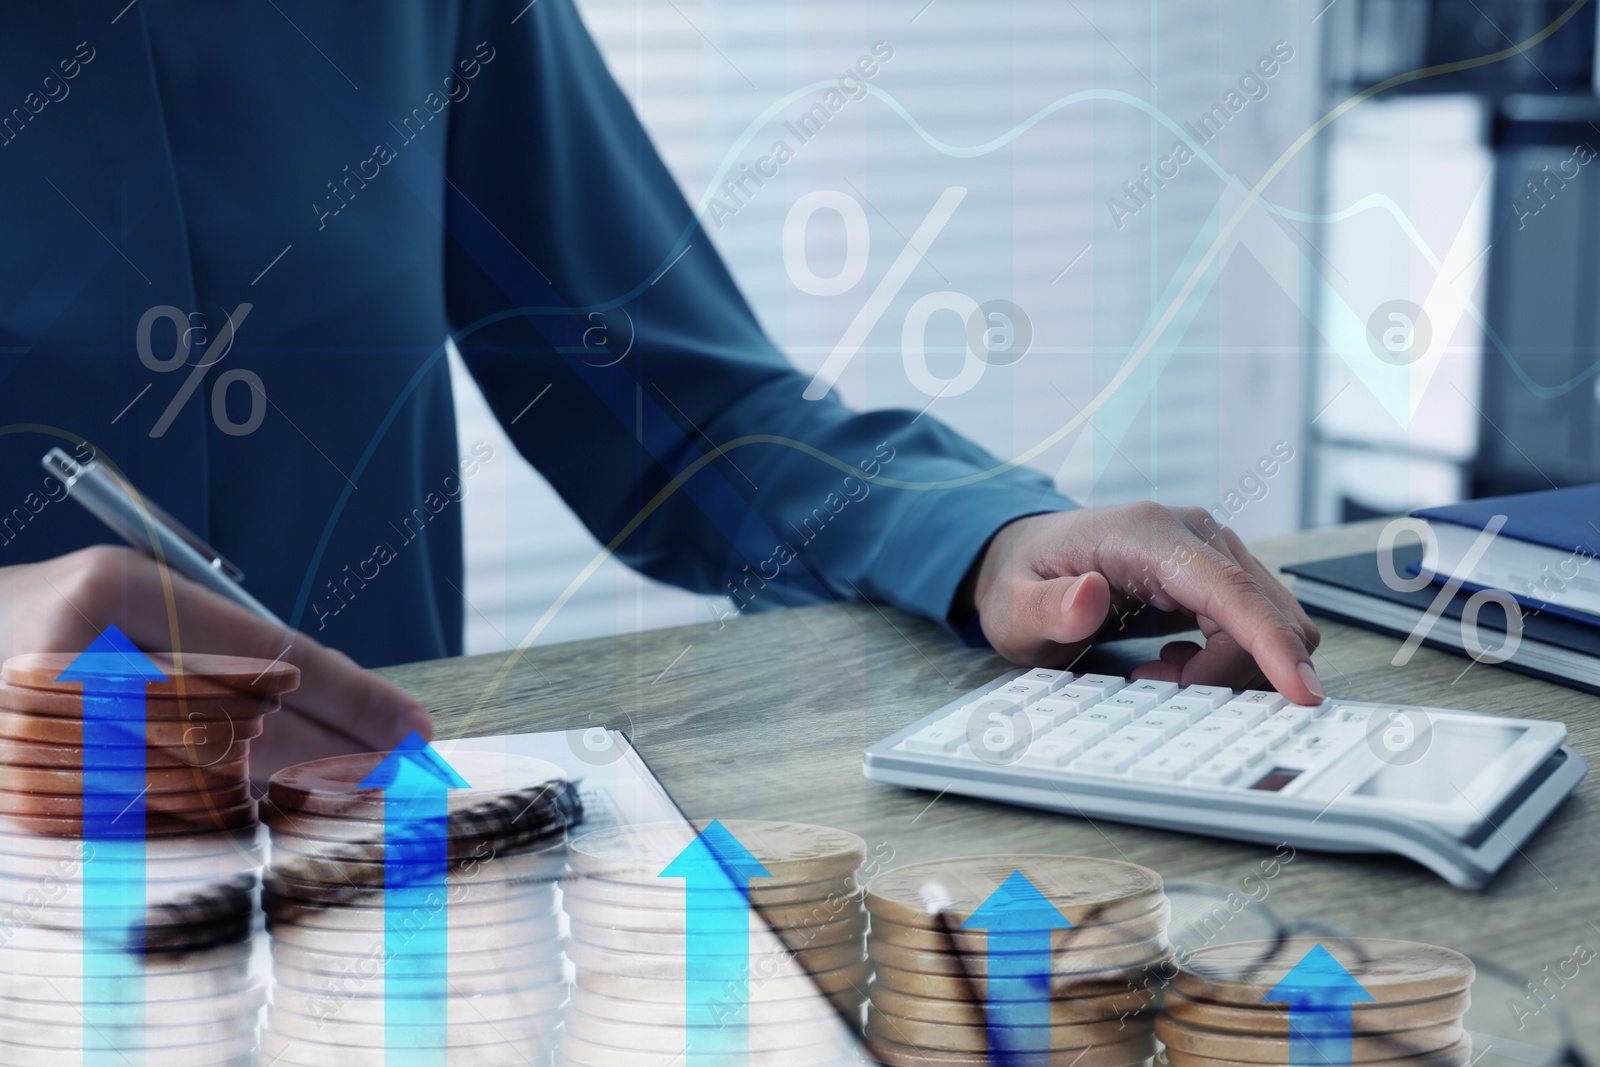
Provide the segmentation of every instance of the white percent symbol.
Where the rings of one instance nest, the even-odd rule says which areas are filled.
[[[1463,607],[1460,626],[1462,646],[1475,662],[1495,664],[1509,660],[1519,647],[1523,629],[1523,617],[1520,605],[1503,589],[1484,588],[1474,592]],[[1394,666],[1404,666],[1434,627],[1463,584],[1463,575],[1471,573],[1495,539],[1507,520],[1507,515],[1495,515],[1485,525],[1453,573],[1445,582],[1392,660]],[[1418,592],[1430,584],[1432,577],[1427,573],[1401,577],[1395,566],[1395,547],[1398,536],[1404,532],[1414,533],[1426,545],[1433,544],[1433,531],[1420,519],[1405,517],[1390,522],[1379,536],[1377,559],[1380,577],[1387,587],[1398,592]],[[1490,602],[1499,606],[1505,615],[1504,642],[1497,649],[1486,649],[1479,636],[1478,622],[1481,609]]]
[[[832,296],[849,291],[865,276],[871,238],[864,210],[856,199],[838,190],[822,190],[800,197],[789,211],[784,227],[783,252],[788,275],[798,288],[811,295]],[[818,400],[827,395],[908,280],[913,271],[967,194],[965,187],[949,187],[938,199],[844,332],[804,392],[805,400]],[[926,327],[934,314],[945,310],[959,315],[964,325],[980,308],[969,295],[941,290],[919,298],[909,310],[902,330],[902,357],[909,381],[929,396],[955,396],[972,389],[982,375],[986,362],[968,346],[963,366],[953,378],[940,378],[928,367],[925,348]],[[805,231],[813,215],[825,209],[837,213],[845,225],[845,260],[835,276],[817,276],[806,257]]]
[[[205,351],[149,433],[152,438],[163,437],[211,368],[230,352],[238,329],[253,308],[252,303],[242,303],[226,317],[225,324],[209,342],[204,336],[204,320],[200,313],[190,314],[175,306],[161,305],[147,309],[138,324],[136,338],[140,360],[150,370],[160,373],[176,371],[187,363],[196,345],[196,332],[200,333],[199,344]],[[265,417],[266,393],[262,379],[252,371],[236,368],[219,375],[213,384],[210,407],[217,428],[231,436],[247,436],[260,426]],[[251,402],[249,414],[243,422],[234,422],[227,410],[228,389],[237,382],[248,386]],[[162,319],[170,321],[176,332],[173,353],[167,357],[158,357],[154,351],[154,327]]]

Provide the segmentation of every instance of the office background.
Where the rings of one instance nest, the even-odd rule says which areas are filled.
[[[1593,5],[1540,46],[1486,68],[1446,72],[1381,93],[1320,124],[1331,108],[1394,75],[1506,48],[1560,17],[1568,5],[1531,0],[1453,5],[1426,0],[1047,2],[781,0],[758,5],[686,0],[579,0],[590,29],[678,181],[772,337],[808,375],[821,368],[876,292],[890,294],[836,385],[851,406],[926,409],[1003,457],[1021,456],[1086,505],[1146,499],[1208,507],[1248,539],[1481,495],[1592,481],[1600,456],[1595,416],[1595,180],[1582,146],[1600,147],[1593,83]],[[517,645],[564,594],[571,597],[543,626],[538,643],[717,618],[720,602],[653,583],[611,560],[578,586],[573,581],[600,548],[507,441],[457,364],[462,449],[493,448],[465,496],[469,652]],[[941,200],[960,199],[920,256],[905,250]],[[1000,347],[978,352],[963,321],[978,304]],[[1264,479],[1255,464],[1282,442],[1294,455]],[[841,75],[866,57],[871,71],[828,99]],[[1200,153],[1174,153],[1182,131]]]

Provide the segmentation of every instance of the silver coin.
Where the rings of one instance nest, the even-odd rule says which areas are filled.
[[[240,963],[224,967],[191,972],[147,973],[140,988],[133,991],[129,997],[136,1003],[169,1005],[201,1002],[243,993],[258,983],[247,964]],[[19,1002],[38,999],[42,994],[58,997],[60,1003],[76,1006],[86,1003],[84,981],[81,975],[47,975],[38,971],[14,973],[0,966],[0,994]],[[91,983],[88,991],[104,997],[104,983]]]
[[[585,1040],[569,1033],[563,1035],[557,1049],[556,1064],[589,1067],[682,1067],[684,1048],[682,1044],[669,1051],[650,1051],[612,1046]],[[842,1038],[835,1041],[777,1050],[750,1049],[747,1055],[741,1055],[738,1061],[741,1067],[817,1067],[858,1062],[853,1045]]]
[[[0,973],[56,978],[83,976],[86,941],[82,936],[54,931],[27,930],[30,936],[37,934],[39,948],[22,949],[14,942],[0,949]],[[138,960],[147,980],[164,975],[194,975],[213,970],[247,967],[250,951],[248,942],[227,945],[201,953],[191,953],[180,956],[148,955]],[[91,960],[97,955],[91,942],[88,947]],[[23,928],[17,931],[19,941],[23,934]]]
[[[655,909],[682,912],[685,906],[685,888],[680,881],[661,879],[659,885],[623,882],[571,873],[561,882],[564,893],[596,905],[616,907]],[[777,907],[840,898],[853,898],[863,889],[855,875],[851,874],[818,882],[805,882],[788,885],[764,885],[762,879],[755,880],[748,888],[748,902],[755,907]]]
[[[485,926],[434,928],[430,932],[440,936],[429,947],[436,945],[452,955],[493,951],[515,952],[529,963],[541,959],[558,959],[562,950],[557,919],[550,917],[530,922],[519,922],[501,927]],[[331,930],[279,922],[268,929],[273,946],[293,946],[326,955],[349,957],[363,957],[384,952],[388,936],[382,932]],[[429,954],[442,962],[443,957]]]
[[[259,826],[226,832],[197,833],[180,837],[148,838],[145,843],[145,864],[159,866],[170,862],[185,862],[209,858],[225,860],[236,857],[258,860],[264,849],[267,835]],[[53,860],[77,860],[92,852],[92,845],[79,838],[67,838],[37,834],[0,815],[0,854],[10,858],[32,857]]]
[[[684,1027],[690,1017],[702,1022],[708,1011],[698,1006],[690,1009],[681,993],[677,1000],[647,1001],[608,996],[575,984],[572,988],[569,1009],[594,1019],[669,1027]],[[747,1021],[752,1028],[770,1025],[812,1024],[837,1016],[833,1003],[819,994],[810,997],[787,1000],[753,1000],[748,1002]]]
[[[379,963],[375,961],[371,968],[357,967],[338,972],[309,971],[276,960],[272,966],[273,988],[325,1003],[317,1011],[331,1010],[326,1005],[356,1000],[381,1004],[385,999],[385,985]],[[565,987],[565,975],[561,969],[545,965],[531,968],[491,970],[465,973],[454,969],[447,979],[450,996],[459,997],[534,995],[555,986]]]
[[[569,912],[570,933],[573,938],[600,947],[623,951],[677,955],[685,952],[686,934],[682,931],[643,931],[593,923]],[[799,931],[777,930],[778,938],[793,949],[821,948],[849,941],[864,944],[867,928],[867,919],[864,913],[850,919]],[[750,929],[759,937],[768,933],[757,916],[751,915]]]
[[[686,929],[687,911],[682,906],[677,910],[637,907],[592,901],[572,890],[564,891],[563,908],[570,916],[601,926],[657,932],[682,932]],[[865,915],[862,895],[858,895],[758,909],[745,907],[730,909],[750,911],[752,930],[767,927],[783,930],[801,931],[828,926]]]
[[[681,945],[687,924],[685,913],[619,909],[584,904],[568,897],[562,909],[574,924],[586,929],[613,929],[621,936],[622,932],[674,937]],[[858,904],[854,910],[812,925],[799,926],[771,925],[757,912],[749,912],[749,929],[758,934],[779,933],[787,944],[833,944],[855,936],[867,936],[867,912]],[[590,944],[604,944],[593,937],[586,937]]]
[[[135,1003],[142,1006],[147,1025],[158,1026],[193,1019],[197,1017],[214,1018],[250,1019],[253,1028],[255,1015],[268,999],[265,984],[255,982],[237,991],[218,995],[168,1000],[157,1000],[140,997]],[[0,1022],[0,1029],[8,1029],[14,1025],[83,1026],[84,1003],[64,995],[51,999],[0,996],[0,1018],[10,1022]],[[40,989],[35,981],[36,991],[51,997],[62,987],[58,980]]]
[[[568,986],[563,982],[552,982],[545,985],[494,994],[458,995],[453,991],[444,999],[446,1015],[451,1025],[487,1022],[546,1014],[559,1011],[568,1001]],[[274,987],[271,1000],[273,1011],[279,1015],[289,1013],[314,1020],[334,1018],[353,1023],[382,1025],[388,1011],[406,1012],[411,1002],[404,998],[378,998],[306,993],[281,984]]]
[[[121,1050],[148,1049],[152,1051],[169,1048],[227,1044],[254,1039],[257,1017],[207,1018],[192,1017],[185,1021],[137,1022],[139,1013],[136,1004],[114,1006],[90,1006],[75,1022],[61,1025],[38,1023],[9,1030],[3,1042],[10,1045],[46,1049],[64,1049],[81,1048],[85,1029],[89,1027],[97,1040]]]
[[[497,1045],[520,1046],[529,1051],[553,1046],[561,1011],[555,1011],[518,1018],[495,1020],[451,1021],[439,1029],[441,1036],[446,1036],[449,1047]],[[384,1048],[390,1027],[385,1019],[372,1023],[350,1020],[341,1013],[323,1017],[314,1017],[268,1008],[265,1030],[283,1036],[334,1045],[350,1045],[366,1048]]]
[[[597,1044],[609,1044],[646,1053],[683,1050],[687,1045],[705,1042],[727,1027],[710,1020],[711,1026],[689,1027],[668,1022],[630,1022],[591,1016],[570,1007],[563,1018],[566,1035]],[[828,1034],[828,1026],[814,1019],[748,1025],[744,1032],[751,1052],[796,1049],[816,1044]]]
[[[545,971],[561,966],[561,958],[558,945],[545,953],[529,953],[520,948],[512,949],[499,948],[475,952],[458,952],[438,957],[447,963],[449,979],[453,982],[464,975]],[[369,973],[381,976],[384,952],[381,939],[374,950],[362,954],[342,955],[324,951],[307,949],[275,941],[269,946],[275,968],[279,962],[313,974],[355,975],[366,979]]]
[[[870,961],[838,970],[808,975],[794,969],[771,975],[751,974],[746,994],[752,1003],[763,1001],[787,1001],[810,996],[856,990],[864,996],[872,970]],[[700,1000],[726,996],[726,989],[719,983],[703,990],[691,990],[682,977],[661,979],[633,973],[615,974],[590,971],[580,967],[576,971],[576,984],[599,994],[649,1002],[684,1004],[691,991]]]
[[[770,876],[751,880],[751,885],[768,886],[818,882],[855,874],[865,855],[865,843],[859,836],[845,831],[810,824],[722,819],[721,828],[760,863]],[[578,875],[651,885],[661,885],[661,873],[709,824],[703,819],[692,824],[670,823],[611,827],[579,835],[571,842],[571,866]]]
[[[440,899],[452,927],[483,926],[512,921],[521,921],[557,916],[560,912],[553,889],[548,886],[517,886],[506,892],[498,892],[479,899],[472,895],[449,890]],[[380,892],[355,901],[337,904],[296,899],[272,893],[266,895],[263,904],[269,922],[275,920],[325,929],[380,930],[384,928],[384,916],[391,911],[383,905],[384,895]]]
[[[637,975],[669,980],[682,980],[686,956],[609,950],[575,940],[565,942],[567,956],[580,971],[598,971],[611,974]],[[794,953],[775,941],[758,946],[753,938],[748,956],[750,971],[755,974],[802,974],[808,971],[831,971],[856,965],[866,959],[860,945],[848,943]]]
[[[146,1051],[157,1056],[163,1067],[204,1067],[248,1054],[256,1044],[253,1027],[251,1032],[222,1041],[209,1043],[165,1046],[109,1043],[109,1048],[125,1055],[113,1057],[112,1062],[127,1060],[138,1061]],[[106,1044],[84,1047],[81,1027],[75,1036],[71,1030],[60,1030],[56,1043],[43,1046],[24,1045],[0,1038],[0,1063],[35,1065],[39,1067],[69,1067],[75,1063],[95,1064],[107,1062]]]
[[[261,1067],[392,1067],[392,1053],[388,1066],[385,1062],[385,1052],[381,1044],[376,1048],[329,1044],[277,1034],[268,1030],[262,1034],[256,1062]],[[486,1045],[450,1047],[447,1061],[450,1067],[528,1067],[530,1059],[527,1053],[505,1043]]]

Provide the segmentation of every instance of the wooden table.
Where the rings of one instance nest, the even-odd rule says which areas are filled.
[[[1157,869],[1169,880],[1196,879],[1240,889],[1273,849],[1050,814],[869,783],[860,770],[864,746],[1000,672],[1006,665],[994,654],[964,649],[933,624],[869,604],[843,604],[748,616],[728,621],[532,648],[489,687],[508,662],[504,653],[409,665],[383,672],[435,710],[440,737],[608,725],[626,730],[688,816],[794,819],[851,829],[893,863],[979,853],[1046,852],[1120,857]],[[1600,1051],[1600,775],[1592,773],[1546,826],[1482,893],[1459,891],[1408,860],[1300,853],[1266,884],[1266,904],[1285,918],[1322,920],[1359,935],[1403,938],[1450,946],[1544,981],[1573,1018],[1581,1047]],[[1325,639],[1315,661],[1331,696],[1485,710],[1567,722],[1570,745],[1592,764],[1600,763],[1600,699],[1495,668],[1424,648],[1399,669],[1389,664],[1400,640],[1318,618]],[[1372,549],[1381,522],[1304,533],[1253,546],[1269,566]],[[1131,663],[1110,645],[1079,668],[1125,673]]]

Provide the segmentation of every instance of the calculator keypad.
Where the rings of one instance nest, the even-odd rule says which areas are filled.
[[[899,743],[900,750],[930,757],[967,761],[990,755],[972,752],[969,725],[975,719],[986,724],[1009,718],[1029,739],[1007,760],[985,762],[1071,776],[1109,777],[1210,788],[1247,788],[1276,767],[1307,768],[1325,765],[1361,737],[1360,717],[1337,713],[1358,710],[1325,704],[1314,708],[1293,705],[1277,693],[1266,691],[1235,692],[1216,686],[1193,686],[1037,669],[986,693]]]

